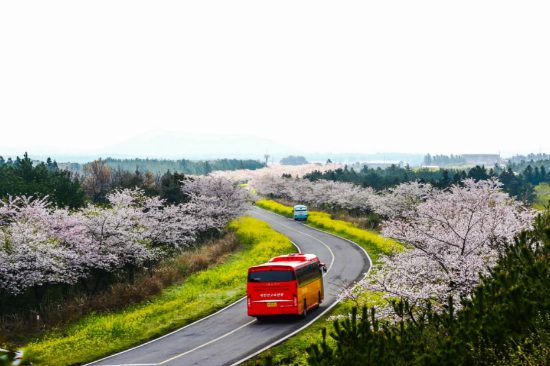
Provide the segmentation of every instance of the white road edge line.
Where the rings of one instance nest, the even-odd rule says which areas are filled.
[[[238,300],[219,310],[207,316],[197,320],[193,322],[166,334],[142,344],[133,347],[119,352],[105,357],[83,365],[84,366],[93,366],[94,364],[125,353],[147,345],[153,343],[178,332],[184,329],[196,324],[213,316],[229,308],[246,299],[246,295]],[[157,365],[156,363],[154,364],[127,364],[105,365],[100,366],[106,366],[137,365],[149,366],[152,365]]]
[[[279,344],[298,333],[309,326],[330,310],[341,301],[341,297],[337,297],[336,301],[316,317],[306,324],[300,328],[278,340],[268,345],[256,352],[242,359],[237,361],[229,366],[235,366],[256,356],[274,346]],[[312,229],[331,235],[349,242],[353,244],[362,250],[365,254],[370,264],[369,269],[365,273],[363,277],[364,279],[368,274],[373,264],[371,259],[366,250],[356,243],[350,240],[328,232],[307,225]],[[286,218],[287,217],[273,212],[273,214],[281,216]],[[353,286],[357,286],[354,283]]]
[[[154,365],[161,365],[171,361],[188,354],[215,342],[224,338],[249,325],[257,321],[258,320],[254,319],[253,320],[230,331],[223,335],[219,337],[202,344],[188,351],[184,352],[169,359],[159,362],[161,363],[153,364]],[[289,239],[289,241],[299,250],[297,251],[301,251],[300,247],[295,243],[293,241]]]
[[[220,340],[228,336],[249,325],[257,321],[255,318],[254,320],[253,320],[238,327],[233,330],[228,332],[223,335],[216,338],[212,340],[185,352],[163,361],[155,365],[162,365],[169,362],[188,354],[197,350]]]
[[[216,312],[187,325],[162,336],[134,347],[103,358],[84,365],[89,366],[102,361],[147,345],[162,339],[209,318],[231,307],[244,300],[246,296],[221,309]],[[159,363],[149,364],[127,364],[105,365],[108,366],[154,366],[161,365],[183,356],[226,337],[256,321],[255,319],[221,336],[174,357]],[[280,343],[301,331],[310,325],[341,301],[338,296],[336,301],[309,322],[302,327],[265,347],[259,351],[242,359],[231,365],[237,365],[274,346]],[[334,254],[329,246],[321,240],[301,231],[292,228],[287,225],[280,223],[279,225],[283,226],[291,230],[302,234],[308,236],[324,245],[328,249],[332,256],[332,260],[326,273],[327,275],[332,267],[335,260]],[[356,243],[348,239],[312,227],[307,225],[311,229],[331,235],[349,242],[360,248],[365,254],[370,263],[369,269],[365,274],[366,277],[372,266],[372,262],[367,252],[360,246]],[[287,217],[267,210],[261,209],[262,210],[285,218]],[[289,241],[301,252],[300,247],[291,240]]]
[[[224,338],[253,323],[257,321],[255,319],[233,330],[228,332],[221,336],[211,340],[196,347],[166,360],[159,362],[161,363],[152,364],[153,366],[162,365],[184,356]],[[284,224],[280,223],[278,224],[298,233],[308,236],[324,245],[329,251],[331,253],[332,259],[331,263],[326,273],[328,274],[334,262],[335,258],[334,254],[331,249],[327,244],[320,240],[308,234],[296,229],[292,228]],[[300,247],[296,243],[289,239],[290,242],[301,252]],[[338,301],[335,301],[328,309],[332,308]],[[318,315],[321,316],[326,310],[322,313]],[[310,321],[306,326],[312,323]],[[317,317],[312,320],[318,319]],[[129,366],[128,364],[123,366]],[[301,327],[298,331],[302,329]]]
[[[119,352],[102,358],[83,365],[84,366],[92,366],[95,364],[108,359],[142,347],[157,341],[174,334],[182,330],[198,323],[209,318],[214,316],[219,313],[226,310],[240,302],[246,299],[246,295],[238,300],[215,312],[203,318],[197,320],[193,322],[166,334],[142,344],[133,347]],[[152,364],[125,364],[103,365],[98,366],[152,366],[159,365],[157,362]],[[301,253],[301,250],[299,246],[291,240],[289,240]]]

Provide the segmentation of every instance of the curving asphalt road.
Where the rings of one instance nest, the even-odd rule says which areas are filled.
[[[325,300],[319,308],[309,313],[307,319],[297,319],[289,318],[259,323],[253,318],[247,316],[246,305],[244,298],[218,312],[164,336],[133,348],[94,362],[87,365],[125,365],[129,366],[184,365],[216,366],[223,365],[235,365],[281,341],[306,326],[336,303],[338,293],[345,287],[362,278],[369,268],[370,260],[363,250],[347,240],[316,230],[297,222],[255,207],[250,210],[249,214],[270,224],[272,228],[289,237],[303,253],[316,253],[329,268],[325,276]]]

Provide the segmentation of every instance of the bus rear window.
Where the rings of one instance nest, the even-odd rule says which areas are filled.
[[[248,279],[249,282],[282,282],[295,280],[294,272],[290,271],[270,270],[264,271],[257,271],[249,272]]]

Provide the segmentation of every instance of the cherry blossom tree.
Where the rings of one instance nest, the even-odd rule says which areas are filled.
[[[16,294],[23,292],[26,288],[55,283],[75,283],[83,273],[79,265],[81,261],[77,253],[65,246],[60,245],[59,241],[49,235],[48,219],[49,211],[47,199],[34,199],[27,197],[9,198],[8,203],[0,203],[0,289]]]
[[[271,176],[263,176],[253,180],[251,184],[261,194],[275,198],[281,198],[288,199],[295,202],[301,202],[316,207],[334,210],[338,209],[353,210],[361,212],[366,212],[370,210],[370,197],[376,194],[371,187],[363,188],[357,185],[350,183],[329,181],[325,180],[311,181],[305,179],[295,178],[287,178]]]
[[[187,180],[183,182],[183,190],[190,197],[190,201],[182,206],[183,212],[196,218],[201,222],[203,231],[209,228],[214,228],[221,230],[230,220],[243,214],[247,207],[247,192],[234,183],[227,179],[218,177],[206,176],[204,177],[197,177],[192,180]]]
[[[423,194],[413,196],[425,200],[411,205],[399,203],[394,211],[400,213],[384,225],[382,233],[408,245],[409,249],[391,256],[382,257],[369,276],[362,284],[366,290],[384,292],[386,298],[401,297],[412,303],[420,303],[420,300],[432,300],[436,306],[445,304],[448,297],[452,297],[457,305],[460,298],[468,296],[473,288],[478,283],[480,274],[485,274],[494,265],[499,254],[499,242],[512,239],[517,232],[530,227],[534,214],[500,190],[501,184],[497,180],[475,181],[470,179],[463,182],[463,186],[455,186],[443,191],[418,187],[412,190]]]
[[[399,217],[408,212],[410,212],[420,203],[426,200],[433,189],[431,185],[418,182],[406,182],[378,194],[369,195],[367,199],[371,209],[378,214],[386,218],[392,218]]]
[[[294,177],[301,177],[316,170],[322,172],[343,168],[341,164],[311,164],[307,164],[295,166],[276,164],[264,168],[253,170],[247,170],[247,169],[231,171],[216,171],[209,174],[211,176],[225,178],[235,182],[252,182],[253,180],[269,176],[276,177],[281,177],[282,175],[286,175]]]
[[[221,230],[232,219],[243,213],[246,208],[246,192],[226,179],[207,177],[185,182],[184,188],[191,198],[186,204],[170,205],[158,197],[147,197],[141,189],[126,189],[112,192],[106,196],[108,204],[105,208],[91,205],[75,212],[50,206],[46,198],[19,197],[11,198],[6,202],[0,201],[0,290],[17,296],[28,289],[55,284],[71,285],[83,279],[111,272],[126,270],[133,276],[134,270],[157,261],[192,244],[202,233],[212,229]]]

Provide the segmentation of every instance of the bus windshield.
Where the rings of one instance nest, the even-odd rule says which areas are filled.
[[[249,282],[282,282],[295,280],[295,276],[293,271],[283,270],[267,270],[263,271],[255,271],[249,272],[248,279]]]

